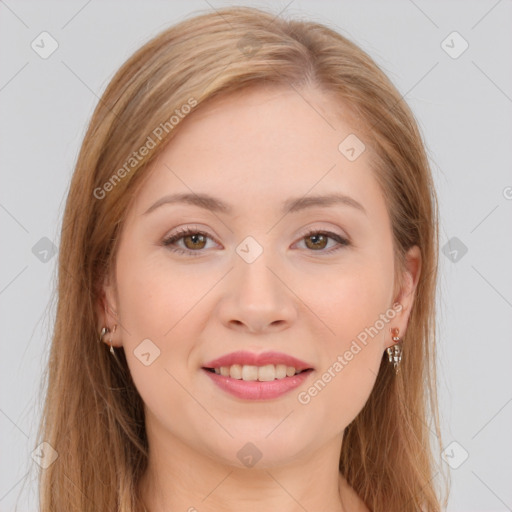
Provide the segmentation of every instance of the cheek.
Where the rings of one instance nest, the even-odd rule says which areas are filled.
[[[215,283],[216,277],[210,274],[200,278],[193,271],[193,266],[177,270],[171,266],[161,251],[155,252],[155,257],[133,251],[125,250],[122,256],[118,258],[117,276],[120,301],[120,312],[129,333],[128,338],[131,343],[144,338],[164,340],[183,325],[187,315],[200,301],[209,288]]]
[[[340,271],[330,272],[327,286],[317,286],[312,280],[307,298],[308,304],[327,328],[325,342],[331,347],[330,352],[334,350],[341,350],[353,339],[375,324],[388,309],[392,290],[392,266],[386,268],[381,262],[371,261],[365,262],[360,260],[357,265],[348,266]],[[388,329],[383,329],[380,321],[380,334],[385,335]],[[307,287],[303,287],[305,295]]]
[[[393,310],[389,310],[389,300],[392,281],[389,277],[393,272],[388,270],[384,271],[380,263],[373,265],[367,264],[363,270],[339,273],[337,278],[331,280],[330,291],[315,299],[311,297],[320,316],[329,329],[323,330],[322,339],[317,341],[323,345],[325,357],[313,387],[305,390],[302,403],[310,401],[312,414],[315,409],[322,410],[322,404],[331,420],[342,428],[355,418],[367,401],[375,382],[384,352],[384,345],[395,315]],[[329,403],[334,406],[325,408]]]
[[[218,279],[210,274],[201,279],[194,275],[192,266],[178,273],[169,265],[167,259],[160,254],[158,258],[149,256],[138,249],[133,243],[131,249],[127,246],[120,250],[117,262],[117,278],[119,302],[118,312],[123,326],[122,341],[131,375],[141,396],[151,409],[158,408],[158,401],[164,398],[166,404],[164,409],[173,404],[183,405],[183,390],[178,383],[186,383],[191,369],[190,351],[194,348],[189,341],[195,338],[201,327],[201,318],[196,314],[202,298]]]

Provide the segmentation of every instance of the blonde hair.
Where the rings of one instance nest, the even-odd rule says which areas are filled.
[[[435,460],[429,434],[432,427],[440,449],[441,445],[436,388],[435,347],[435,306],[438,242],[437,200],[426,154],[414,116],[390,81],[367,54],[343,36],[321,24],[299,20],[285,20],[255,8],[233,7],[197,15],[169,28],[140,48],[117,72],[98,103],[85,136],[71,182],[62,225],[58,271],[58,299],[54,332],[45,379],[46,391],[37,444],[46,441],[58,452],[58,460],[39,473],[40,512],[118,510],[129,512],[143,510],[138,485],[147,466],[148,446],[145,432],[143,402],[132,381],[123,350],[117,350],[118,364],[98,339],[103,278],[111,272],[125,215],[153,160],[179,130],[179,124],[168,123],[175,111],[188,103],[195,109],[213,98],[256,85],[272,85],[299,88],[310,86],[326,92],[350,109],[375,157],[372,166],[386,200],[392,227],[396,260],[396,291],[401,284],[400,278],[407,249],[416,244],[421,250],[422,269],[404,343],[405,353],[398,376],[384,354],[375,386],[364,408],[346,429],[339,461],[340,472],[373,512],[439,511],[441,507],[435,477],[444,475]],[[155,145],[141,157],[126,166],[131,155],[149,144],[149,136]]]

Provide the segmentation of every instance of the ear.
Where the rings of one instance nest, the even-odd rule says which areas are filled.
[[[418,246],[412,246],[405,255],[405,266],[402,285],[395,299],[394,303],[398,302],[402,305],[402,309],[390,323],[389,328],[399,328],[398,337],[405,337],[410,314],[415,300],[416,290],[420,275],[421,269],[421,253]],[[385,348],[395,345],[391,338],[392,336],[391,331],[387,337],[389,341]]]
[[[112,345],[118,347],[122,346],[119,335],[120,333],[117,309],[117,293],[114,279],[110,276],[106,276],[103,281],[100,291],[99,298],[96,304],[97,317],[100,323],[100,325],[97,330],[99,334],[103,327],[108,327],[111,332],[104,337],[103,342],[104,342],[110,345],[110,339],[112,339]],[[112,332],[115,325],[117,325],[116,331]]]

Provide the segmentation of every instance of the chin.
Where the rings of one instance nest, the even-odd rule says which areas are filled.
[[[280,466],[284,466],[296,459],[298,454],[309,444],[314,445],[314,435],[309,442],[303,438],[296,438],[293,433],[285,430],[278,433],[279,426],[274,432],[266,426],[255,433],[254,427],[247,431],[230,429],[233,438],[225,439],[225,436],[211,447],[214,459],[218,461],[221,460],[228,465],[243,468],[265,469]],[[273,429],[280,423],[274,421]],[[222,451],[218,452],[221,446]]]

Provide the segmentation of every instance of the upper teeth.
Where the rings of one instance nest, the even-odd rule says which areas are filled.
[[[275,365],[271,364],[261,366],[243,365],[235,364],[229,367],[225,366],[218,368],[214,368],[215,373],[224,376],[246,381],[271,381],[275,379],[281,379],[286,377],[290,377],[300,372],[293,367],[282,364]]]

